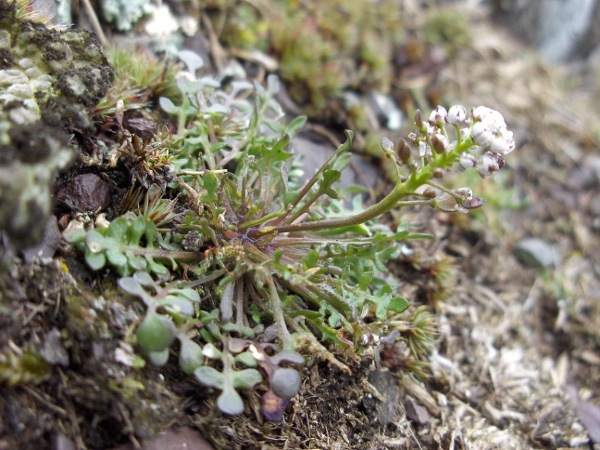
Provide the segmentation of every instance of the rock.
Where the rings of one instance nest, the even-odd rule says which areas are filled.
[[[382,425],[386,425],[394,422],[400,399],[400,393],[397,382],[392,373],[388,371],[378,371],[370,372],[368,379],[369,383],[380,393],[385,402],[373,396],[368,396],[363,399],[363,406],[369,416],[374,415],[376,420]]]
[[[20,18],[16,13],[16,3],[0,0],[0,230],[4,230],[18,250],[40,243],[51,208],[51,186],[57,173],[68,166],[77,156],[76,149],[68,145],[71,133],[76,130],[79,134],[88,135],[96,130],[91,117],[94,108],[106,93],[112,81],[113,72],[103,51],[93,35],[86,31],[48,29],[44,24]]]
[[[407,417],[416,424],[420,426],[425,426],[429,424],[431,417],[427,409],[423,406],[417,403],[412,397],[408,396],[406,400],[404,405]]]
[[[529,267],[538,268],[550,268],[555,266],[557,256],[555,253],[554,247],[545,240],[538,238],[524,238],[517,243],[514,250],[516,256],[520,262]]]
[[[72,179],[65,187],[61,187],[57,194],[57,198],[69,206],[74,208],[79,211],[94,212],[105,209],[110,206],[113,187],[94,174],[82,174]]]

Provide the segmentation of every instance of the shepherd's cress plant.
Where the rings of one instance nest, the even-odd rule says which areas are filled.
[[[200,383],[220,390],[217,406],[227,414],[240,414],[245,406],[237,390],[251,388],[267,378],[270,388],[263,398],[263,411],[268,420],[280,420],[286,404],[300,389],[301,379],[298,368],[307,361],[322,357],[344,371],[351,370],[343,361],[382,341],[407,340],[416,362],[430,351],[433,340],[432,318],[422,307],[407,316],[408,301],[396,293],[394,281],[387,273],[386,262],[399,256],[401,240],[428,237],[411,232],[407,224],[394,229],[378,219],[390,210],[407,205],[429,205],[444,211],[466,211],[484,204],[469,188],[447,189],[440,182],[454,166],[477,169],[483,177],[503,168],[505,156],[516,146],[501,114],[488,108],[438,107],[426,122],[417,111],[415,133],[395,143],[384,137],[380,144],[386,156],[395,162],[397,178],[394,188],[380,201],[365,209],[356,190],[341,191],[335,186],[349,163],[353,133],[346,130],[346,140],[306,183],[299,183],[300,168],[294,160],[289,144],[307,120],[303,116],[285,124],[279,120],[283,114],[274,97],[278,90],[278,79],[269,76],[267,87],[238,80],[224,85],[219,78],[195,76],[203,60],[187,50],[179,55],[189,69],[177,80],[183,103],[177,105],[167,98],[160,98],[161,108],[175,119],[177,134],[161,140],[159,135],[151,148],[174,172],[169,191],[187,199],[175,214],[175,203],[149,192],[143,206],[111,221],[99,216],[94,226],[73,220],[63,235],[83,252],[88,265],[95,270],[112,266],[121,277],[118,284],[123,291],[142,300],[148,309],[136,332],[138,346],[147,359],[158,366],[168,363],[170,345],[179,340],[179,364],[185,373],[194,375]],[[184,281],[179,264],[183,263],[190,281]]]

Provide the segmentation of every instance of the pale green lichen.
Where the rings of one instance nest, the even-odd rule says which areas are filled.
[[[0,229],[7,233],[18,248],[34,245],[40,238],[51,207],[50,187],[57,172],[67,166],[76,156],[75,149],[67,145],[70,131],[76,130],[85,136],[94,130],[90,113],[109,88],[113,72],[94,36],[86,31],[62,31],[46,28],[43,24],[21,18],[18,5],[6,0],[0,0]]]

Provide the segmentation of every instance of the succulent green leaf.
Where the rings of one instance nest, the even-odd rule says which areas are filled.
[[[144,353],[159,352],[169,348],[175,338],[175,327],[173,323],[169,318],[151,311],[149,311],[138,327],[136,333],[137,340],[138,344]]]
[[[159,288],[159,287],[149,274],[146,272],[136,272],[133,276],[133,277],[141,286],[151,288],[156,292],[158,292]]]
[[[233,386],[228,383],[224,383],[223,390],[217,401],[217,404],[220,410],[225,413],[230,415],[234,415],[241,414],[244,409],[243,401],[241,397],[234,388]]]
[[[185,298],[191,301],[196,303],[200,303],[201,300],[197,290],[192,288],[178,288],[174,289],[171,289],[170,292],[171,294],[180,296]]]
[[[105,233],[105,237],[111,240],[116,243],[121,243],[125,241],[127,231],[128,227],[128,219],[124,216],[120,216],[112,221],[109,226]]]
[[[102,253],[93,253],[88,250],[85,254],[85,260],[88,266],[93,270],[97,271],[104,267],[106,263],[106,256]]]
[[[168,361],[169,355],[169,350],[168,348],[164,349],[164,350],[156,352],[151,352],[147,353],[147,357],[154,366],[161,367],[165,365]]]
[[[231,371],[232,375],[233,385],[237,388],[251,388],[255,385],[259,383],[263,380],[262,375],[255,369],[245,369],[238,371]]]
[[[129,222],[126,231],[126,242],[129,244],[137,245],[144,234],[145,234],[147,226],[147,219],[143,216],[138,216],[134,218],[128,218]]]
[[[118,284],[120,288],[129,294],[136,296],[143,300],[146,305],[149,306],[153,303],[153,299],[141,286],[138,280],[132,277],[123,277],[119,279]]]
[[[201,366],[194,370],[193,374],[201,383],[207,386],[212,387],[219,389],[223,389],[225,382],[223,374],[215,369],[209,366]]]
[[[202,57],[195,52],[188,50],[181,50],[178,54],[179,59],[181,59],[187,67],[187,68],[190,73],[195,74],[197,70],[204,66],[204,61]]]
[[[181,348],[180,346],[179,364],[184,373],[190,375],[194,373],[194,371],[202,365],[204,361],[204,357],[201,346],[187,337],[182,337],[180,340]]]
[[[106,257],[109,263],[114,266],[118,269],[122,269],[126,267],[128,260],[125,254],[117,248],[110,248],[106,250]]]
[[[167,306],[171,308],[176,312],[188,316],[192,316],[194,313],[194,307],[192,302],[186,298],[175,295],[167,295],[166,297],[158,302],[158,306]]]
[[[256,360],[253,355],[249,352],[243,352],[236,355],[234,359],[236,363],[239,363],[244,365],[248,367],[256,367],[258,364]]]
[[[299,353],[295,351],[289,350],[284,350],[276,354],[271,357],[271,362],[276,365],[278,365],[282,362],[286,361],[287,362],[298,364],[304,364],[305,360],[303,356]]]
[[[301,387],[302,379],[300,375],[296,370],[289,368],[277,368],[274,372],[270,380],[270,387],[277,396],[284,399],[290,399],[297,394]]]

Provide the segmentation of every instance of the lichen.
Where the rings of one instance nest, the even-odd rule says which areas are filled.
[[[95,37],[86,31],[48,29],[44,24],[21,17],[19,5],[5,0],[0,0],[0,228],[8,234],[17,248],[32,246],[39,241],[51,207],[50,187],[57,172],[73,161],[77,151],[68,145],[69,134],[75,131],[80,135],[88,135],[95,129],[91,116],[93,109],[108,90],[113,76],[113,71]]]

